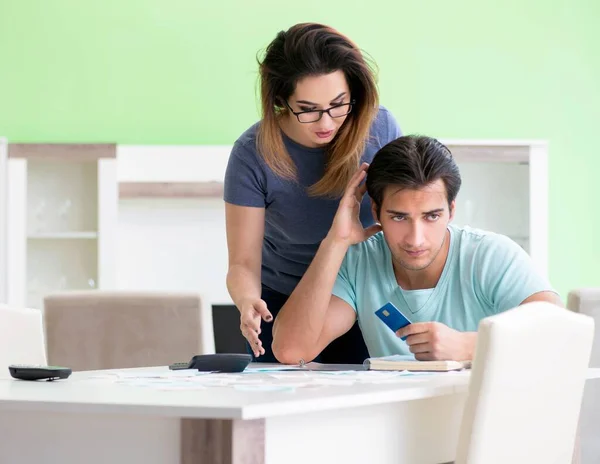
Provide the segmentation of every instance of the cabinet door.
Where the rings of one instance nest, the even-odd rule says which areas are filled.
[[[529,253],[530,233],[529,227],[530,203],[529,165],[524,163],[478,162],[458,162],[462,179],[462,185],[456,201],[456,210],[454,223],[461,226],[465,225],[502,234],[509,237]]]
[[[8,181],[7,206],[8,227],[7,232],[7,301],[10,306],[21,307],[26,306],[25,301],[26,289],[25,285],[26,265],[26,244],[27,190],[27,160],[20,158],[9,158],[7,164]]]

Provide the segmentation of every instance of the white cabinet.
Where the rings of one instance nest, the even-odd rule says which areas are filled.
[[[7,302],[7,282],[8,274],[7,251],[7,238],[8,228],[7,205],[8,186],[7,183],[8,179],[7,170],[7,141],[5,137],[0,137],[0,304]]]
[[[199,291],[215,304],[231,304],[226,287],[227,255],[222,182],[231,146],[167,146],[8,144],[0,138],[0,266],[0,300],[21,306],[40,307],[42,296],[52,291],[88,288],[181,291]],[[472,226],[505,234],[517,242],[529,253],[540,272],[548,274],[548,156],[546,142],[534,141],[441,140],[450,148],[460,167],[463,181],[457,200],[455,224]]]
[[[42,308],[44,296],[54,291],[114,288],[118,188],[116,170],[116,146],[111,144],[8,144],[8,157],[4,159],[8,174],[7,209],[8,226],[6,236],[8,269],[6,282],[7,300],[10,305]]]
[[[529,253],[538,271],[547,277],[548,273],[548,151],[547,144],[542,141],[511,141],[445,140],[460,168],[462,180],[462,186],[456,201],[457,208],[454,223],[458,225],[467,225],[504,234],[511,238]]]
[[[194,290],[203,292],[214,304],[232,304],[225,284],[227,266],[224,208],[221,185],[231,146],[164,147],[148,146],[118,146],[120,196],[118,262],[117,286],[126,289]],[[529,253],[540,272],[547,275],[548,248],[547,215],[548,202],[547,147],[544,142],[530,141],[445,140],[460,166],[463,184],[457,200],[456,224],[472,226],[505,234],[517,242]]]

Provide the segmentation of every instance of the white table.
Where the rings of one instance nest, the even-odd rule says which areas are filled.
[[[298,373],[251,373],[237,379],[238,385],[210,386],[200,389],[176,389],[168,383],[163,387],[142,379],[136,386],[130,378],[117,383],[113,376],[149,372],[143,370],[75,372],[68,380],[49,382],[25,382],[6,378],[0,379],[0,463],[123,464],[172,464],[185,463],[227,464],[366,463],[440,463],[452,460],[469,379],[469,372],[402,377],[383,383],[370,383],[371,377],[348,385],[327,385],[315,386],[313,382],[336,383],[343,377],[316,373],[306,374],[308,385],[281,391],[242,391],[238,388],[269,388],[250,385],[262,381],[264,386],[298,383]],[[600,378],[600,369],[589,369],[589,378]]]

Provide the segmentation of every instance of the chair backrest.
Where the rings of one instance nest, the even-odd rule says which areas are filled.
[[[573,454],[577,425],[594,333],[594,321],[589,317],[577,314],[549,303],[535,302],[483,319],[479,325],[477,345],[472,369],[470,386],[459,437],[456,464],[515,464],[548,463],[569,464]]]
[[[47,296],[44,301],[44,312],[48,351],[48,358],[51,364],[63,365],[76,370],[92,370],[158,366],[187,361],[194,355],[214,353],[211,309],[202,304],[202,296],[195,294],[114,291],[84,291],[55,294]]]
[[[600,382],[590,382],[586,385],[580,419],[581,453],[581,462],[600,463],[600,440],[598,440],[598,424],[600,424]],[[572,311],[590,316],[596,320],[600,320],[600,288],[591,288],[577,288],[569,292],[567,300],[567,308]],[[600,324],[596,324],[594,342],[590,359],[590,367],[600,368],[600,334]]]
[[[47,365],[42,315],[38,309],[12,308],[0,304],[0,371],[3,376],[8,375],[7,366],[11,364],[24,364]]]
[[[581,288],[575,289],[569,292],[567,300],[567,305],[568,309],[592,316],[600,316],[600,288],[588,287],[590,288]]]
[[[567,308],[575,312],[589,316],[596,320],[600,319],[600,288],[579,288],[569,292],[567,300]],[[600,336],[596,334],[590,362],[590,367],[600,367]],[[600,331],[600,323],[596,327],[596,332]]]

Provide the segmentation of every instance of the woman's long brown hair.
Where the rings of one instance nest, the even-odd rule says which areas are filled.
[[[289,179],[296,179],[296,167],[285,147],[279,123],[281,117],[289,112],[283,103],[294,93],[297,82],[306,76],[318,76],[341,70],[346,78],[354,105],[334,139],[326,148],[327,160],[323,177],[308,189],[310,195],[335,197],[342,194],[350,178],[359,166],[369,134],[372,122],[378,111],[379,100],[374,71],[356,45],[333,28],[316,23],[302,23],[280,32],[267,48],[263,60],[259,62],[262,117],[257,136],[257,148],[267,165],[279,176]]]

